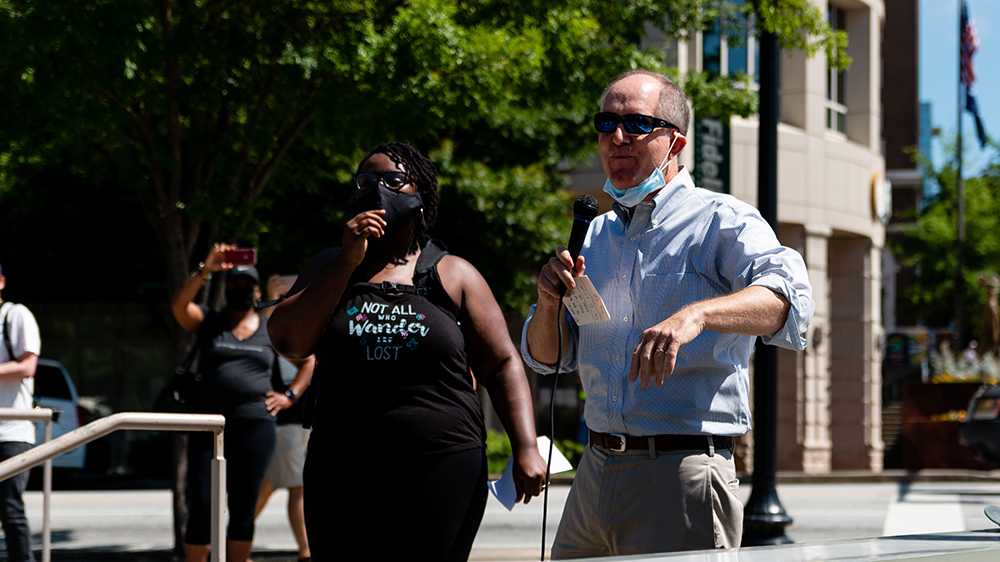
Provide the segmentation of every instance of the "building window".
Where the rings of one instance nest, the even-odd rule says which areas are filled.
[[[827,118],[827,128],[840,133],[846,133],[846,116],[847,112],[846,99],[846,72],[828,65],[828,76],[826,94]],[[831,4],[828,8],[828,18],[831,28],[840,31],[846,31],[846,11]]]
[[[752,16],[742,15],[737,22],[738,29],[735,33],[735,37],[727,37],[727,67],[729,75],[745,74],[752,76],[754,84],[759,83],[759,46],[753,31],[753,25]],[[746,0],[731,0],[731,4],[744,5]]]
[[[664,56],[664,61],[667,66],[673,68],[678,67],[679,61],[678,44],[678,40],[675,38],[668,39],[664,38],[663,42]]]
[[[745,74],[751,76],[755,85],[759,80],[759,45],[753,33],[753,24],[752,17],[743,15],[733,23],[735,28],[723,30],[718,20],[702,34],[702,69],[712,76]],[[744,5],[748,0],[729,0],[729,4]]]
[[[723,48],[722,39],[719,22],[715,21],[711,28],[704,31],[702,38],[703,70],[713,76],[719,76],[722,72],[722,58]]]

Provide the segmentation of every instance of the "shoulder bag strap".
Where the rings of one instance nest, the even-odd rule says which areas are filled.
[[[15,305],[12,303],[5,303],[1,306],[6,310],[3,316],[4,342],[10,361],[14,361],[17,360],[13,352],[10,336],[10,314]]]

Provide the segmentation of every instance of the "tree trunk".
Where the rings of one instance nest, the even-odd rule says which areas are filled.
[[[187,461],[188,441],[188,434],[181,432],[175,432],[173,442],[173,466],[174,470],[172,488],[173,521],[174,541],[174,555],[182,560],[185,555],[185,537],[188,514],[186,499],[188,465]]]
[[[191,259],[190,250],[193,246],[193,241],[185,240],[185,230],[180,216],[174,210],[171,215],[158,221],[157,228],[167,268],[169,293],[171,299],[188,278]],[[177,432],[173,434],[173,474],[171,490],[172,494],[174,544],[174,555],[182,560],[185,554],[185,536],[188,519],[187,498],[187,482],[188,466],[187,459],[189,439],[186,433]],[[173,339],[175,354],[175,364],[183,358],[192,342],[192,336],[178,328],[171,316],[168,323],[175,326]]]

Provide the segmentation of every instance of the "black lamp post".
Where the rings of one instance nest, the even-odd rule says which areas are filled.
[[[785,527],[793,522],[786,512],[778,496],[776,486],[777,396],[777,350],[772,346],[763,345],[758,339],[754,357],[753,404],[754,426],[754,465],[751,496],[745,508],[743,546],[784,544],[792,542],[785,534]],[[777,129],[780,113],[780,49],[775,35],[761,28],[760,39],[760,64],[758,170],[758,207],[764,219],[778,232],[777,209]]]

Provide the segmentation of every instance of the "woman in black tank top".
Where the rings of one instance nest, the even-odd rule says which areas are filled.
[[[181,328],[195,333],[198,371],[202,376],[194,396],[189,397],[196,412],[225,415],[226,496],[229,515],[226,531],[228,561],[247,561],[251,551],[254,532],[254,509],[265,473],[273,453],[275,440],[275,415],[291,403],[276,397],[271,383],[277,356],[270,342],[266,322],[253,308],[260,298],[259,275],[255,267],[227,264],[224,252],[232,247],[215,243],[199,271],[187,280],[172,300],[172,312]],[[187,455],[187,496],[188,518],[185,535],[186,562],[206,562],[210,554],[211,522],[211,461],[213,454],[213,436],[205,432],[192,432],[189,436]],[[193,302],[211,274],[226,270],[226,307],[219,312]],[[313,360],[309,358],[301,367],[293,384],[302,385],[312,371]]]
[[[333,560],[347,548],[377,553],[378,558],[424,560],[467,560],[485,507],[486,496],[485,429],[475,385],[485,386],[511,438],[514,454],[514,473],[519,499],[539,495],[544,485],[545,465],[537,450],[532,399],[520,359],[508,333],[505,320],[485,280],[469,262],[445,252],[427,237],[438,207],[437,181],[432,164],[408,144],[390,143],[375,148],[359,163],[348,221],[343,228],[342,247],[317,255],[273,314],[268,327],[276,349],[289,357],[317,356],[315,383],[321,389],[305,470],[306,524],[314,560]]]

